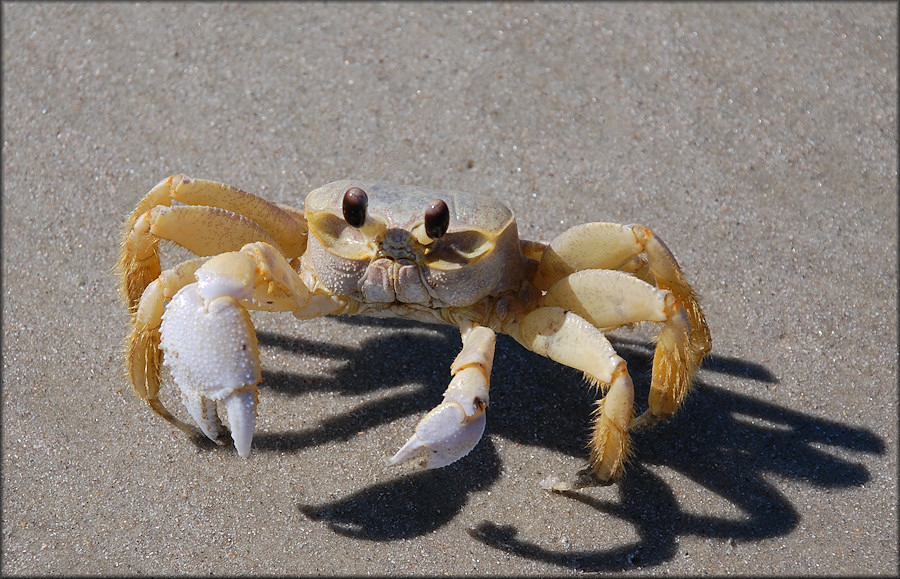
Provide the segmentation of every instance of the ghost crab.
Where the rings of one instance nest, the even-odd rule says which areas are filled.
[[[548,244],[519,239],[513,214],[505,205],[462,193],[357,181],[336,181],[310,192],[303,211],[272,203],[228,185],[176,175],[160,182],[142,200],[127,220],[118,264],[122,293],[132,314],[125,361],[135,391],[158,414],[190,433],[195,429],[172,415],[158,399],[163,354],[190,416],[204,434],[216,442],[222,432],[221,405],[239,456],[249,456],[261,376],[257,341],[248,310],[287,311],[302,319],[338,314],[404,318],[455,325],[460,329],[463,347],[449,369],[453,377],[441,403],[421,419],[413,435],[388,464],[410,463],[419,468],[437,468],[454,462],[472,450],[483,434],[496,332],[508,334],[527,349],[584,372],[587,379],[607,392],[595,408],[588,466],[571,482],[554,485],[557,490],[614,481],[622,475],[629,448],[629,430],[650,426],[675,412],[687,393],[696,370],[711,343],[703,312],[670,250],[653,232],[641,225],[590,223],[568,229]],[[632,382],[623,359],[619,357],[604,334],[612,329],[644,321],[659,322],[648,409],[635,419]],[[161,272],[159,240],[169,240],[200,256]]]

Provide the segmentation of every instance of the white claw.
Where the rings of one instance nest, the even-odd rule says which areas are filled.
[[[197,424],[207,437],[216,441],[222,427],[216,409],[216,402],[224,401],[233,440],[240,456],[248,456],[254,429],[257,399],[256,385],[261,379],[257,342],[249,315],[233,296],[227,295],[204,300],[198,293],[198,284],[194,283],[183,287],[167,305],[162,321],[160,347],[164,353],[164,361],[182,392],[185,405]]]
[[[468,417],[462,406],[458,403],[445,401],[425,415],[417,425],[415,434],[408,441],[389,461],[389,466],[420,459],[417,467],[423,469],[432,469],[446,466],[468,454],[475,446],[481,438],[485,429],[486,415],[483,409],[479,409],[474,416]]]
[[[226,398],[224,402],[228,423],[233,441],[239,456],[245,458],[249,456],[254,431],[257,412],[257,392],[255,387],[236,391]]]
[[[476,445],[483,435],[486,421],[486,408],[489,402],[489,382],[495,342],[495,333],[489,328],[467,323],[461,326],[463,348],[451,366],[452,379],[445,393],[442,403],[425,415],[418,424],[415,433],[389,462],[390,466],[418,459],[417,469],[431,469],[443,467],[467,455]]]
[[[455,374],[444,396],[443,402],[425,415],[418,424],[415,433],[389,462],[389,466],[420,459],[416,466],[421,469],[430,469],[443,467],[467,455],[481,439],[485,428],[488,399],[488,378],[490,361],[483,361],[479,364],[457,368],[459,357],[454,364]],[[493,332],[483,328],[489,335],[490,348],[485,350],[476,339],[476,346],[461,358],[466,362],[472,351],[480,354],[493,352]]]
[[[182,400],[183,404],[195,422],[206,436],[216,442],[220,434],[222,425],[217,413],[217,405],[216,401],[202,396],[196,392],[182,389]]]

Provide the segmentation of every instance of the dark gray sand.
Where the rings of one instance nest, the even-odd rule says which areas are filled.
[[[567,574],[592,570],[676,574],[888,574],[897,572],[897,4],[414,4],[3,4],[3,215],[2,570],[3,574]],[[561,497],[540,489],[541,480],[582,467],[593,395],[577,373],[530,353],[506,337],[498,342],[486,436],[468,457],[445,469],[419,474],[383,467],[425,411],[438,403],[461,340],[453,328],[346,318],[301,323],[288,315],[257,315],[264,369],[258,431],[250,458],[185,435],[151,413],[124,380],[120,355],[127,319],[111,275],[123,216],[156,181],[177,172],[231,183],[276,201],[300,205],[307,191],[332,180],[357,177],[472,191],[514,207],[523,237],[548,240],[572,225],[591,220],[646,223],[670,244],[702,298],[715,343],[684,409],[669,422],[636,437],[634,459],[621,483]],[[613,341],[636,375],[639,411],[646,407],[649,333],[618,333]],[[167,403],[184,416],[172,383],[166,384]]]

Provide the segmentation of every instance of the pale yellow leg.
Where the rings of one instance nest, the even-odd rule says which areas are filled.
[[[687,315],[671,291],[658,288],[636,278],[618,271],[604,270],[583,270],[572,274],[555,283],[544,296],[544,305],[561,307],[577,314],[603,331],[609,331],[624,325],[643,321],[664,322],[657,340],[649,400],[649,409],[636,420],[631,428],[641,428],[650,426],[660,419],[669,416],[679,407],[689,390],[697,365],[690,342],[690,329]]]
[[[569,229],[552,241],[543,252],[534,281],[539,288],[550,291],[545,304],[562,305],[573,299],[572,292],[567,286],[578,281],[577,275],[567,282],[560,282],[574,273],[592,269],[610,269],[634,273],[636,278],[671,292],[676,304],[664,303],[666,314],[663,320],[650,316],[622,322],[646,320],[667,321],[658,338],[654,361],[649,408],[635,423],[634,428],[646,427],[672,414],[682,402],[688,391],[696,371],[703,357],[711,349],[711,339],[701,306],[671,252],[662,240],[646,227],[641,225],[626,226],[612,223],[590,223]],[[606,278],[587,276],[591,278],[579,291],[581,295],[572,303],[585,303],[593,299],[595,305],[585,309],[595,312],[598,305],[607,309],[624,298],[596,294],[606,293]],[[594,316],[599,327],[604,328],[616,326],[596,318],[604,317],[597,314],[588,315],[585,310],[576,310],[589,317]],[[634,300],[630,296],[626,309],[634,307]],[[591,297],[591,287],[597,292]],[[558,294],[561,300],[549,295]]]
[[[711,338],[704,314],[692,288],[685,279],[683,273],[673,255],[665,243],[648,228],[641,225],[632,225],[631,229],[646,252],[649,270],[660,288],[670,289],[687,314],[690,337],[690,351],[688,355],[698,366],[704,355],[711,349]]]
[[[229,185],[208,180],[196,179],[181,175],[174,178],[172,184],[172,198],[185,204],[217,207],[243,216],[258,224],[272,236],[286,258],[290,259],[301,255],[305,249],[307,230],[307,225],[298,212],[267,201],[259,197]]]
[[[574,272],[589,269],[609,269],[633,272],[639,278],[653,283],[661,288],[670,290],[686,312],[689,322],[692,357],[699,362],[710,349],[711,341],[704,315],[693,291],[671,252],[662,240],[645,226],[597,222],[580,225],[565,231],[547,245],[541,255],[541,261],[533,280],[534,286],[546,291],[555,283]]]
[[[142,199],[126,221],[123,241],[117,266],[121,279],[121,292],[130,309],[135,308],[144,288],[161,273],[157,246],[160,239],[170,240],[201,256],[206,256],[240,249],[244,244],[256,241],[263,241],[276,247],[288,259],[299,256],[306,248],[307,227],[300,211],[281,207],[233,187],[209,181],[191,179],[182,175],[177,175],[161,181]],[[187,204],[183,206],[170,207],[173,200]]]
[[[136,395],[147,402],[156,413],[186,432],[193,433],[194,429],[176,418],[164,407],[158,397],[162,356],[160,349],[160,329],[165,303],[169,300],[183,287],[195,281],[194,274],[209,258],[198,258],[183,263],[174,268],[164,272],[148,285],[142,295],[138,306],[132,315],[131,331],[126,343],[126,368]]]
[[[668,312],[669,318],[657,337],[657,344],[654,356],[648,409],[637,418],[632,425],[632,429],[640,429],[652,426],[662,419],[669,417],[679,408],[689,391],[700,360],[691,343],[688,316],[680,306]]]
[[[653,375],[648,409],[635,422],[634,428],[648,427],[674,413],[687,395],[697,369],[706,353],[711,349],[711,338],[702,309],[691,287],[687,282],[673,255],[664,242],[649,229],[640,225],[630,226],[647,253],[649,270],[659,287],[670,290],[681,307],[681,316],[672,315],[658,336],[653,365]]]
[[[668,291],[657,288],[637,278],[619,271],[600,269],[590,269],[576,272],[561,279],[548,290],[544,297],[543,305],[560,307],[576,313],[601,330],[613,329],[620,326],[643,321],[662,322],[667,321],[667,311],[675,307],[675,297]]]
[[[618,269],[644,250],[634,234],[628,227],[613,223],[595,222],[580,225],[570,228],[558,236],[544,249],[539,266],[532,283],[541,290],[548,290],[554,283],[576,271],[588,269]]]
[[[526,348],[563,364],[583,371],[590,380],[608,388],[606,395],[598,404],[594,414],[593,432],[590,443],[590,469],[594,478],[601,483],[612,482],[621,476],[629,450],[629,427],[633,418],[633,385],[624,361],[615,351],[603,333],[586,320],[573,312],[557,307],[542,307],[528,314],[522,319],[518,327],[511,330],[510,334]],[[585,481],[570,484],[570,486],[585,486]]]

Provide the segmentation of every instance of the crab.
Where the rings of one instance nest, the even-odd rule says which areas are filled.
[[[194,424],[210,439],[219,443],[226,423],[238,455],[249,456],[257,413],[260,358],[249,310],[288,311],[301,320],[333,315],[392,317],[455,325],[461,333],[462,349],[450,367],[451,380],[441,402],[418,422],[414,433],[387,464],[407,463],[414,469],[440,468],[468,455],[484,434],[496,332],[508,335],[529,350],[580,371],[606,394],[595,403],[588,465],[571,480],[554,483],[554,491],[610,483],[621,477],[629,454],[630,432],[653,424],[673,414],[685,398],[700,362],[712,343],[700,304],[667,245],[646,226],[595,222],[572,227],[548,243],[520,240],[512,210],[485,196],[382,183],[344,180],[325,185],[307,194],[304,211],[271,202],[226,184],[175,175],[155,185],[126,220],[118,264],[122,295],[132,316],[126,346],[126,368],[135,392],[156,413],[187,432],[196,433],[196,427],[174,416],[159,400],[161,363],[167,366]],[[625,363],[604,334],[640,322],[654,322],[658,327],[647,410],[635,418],[633,385]],[[174,242],[198,256],[161,271],[159,241]]]

